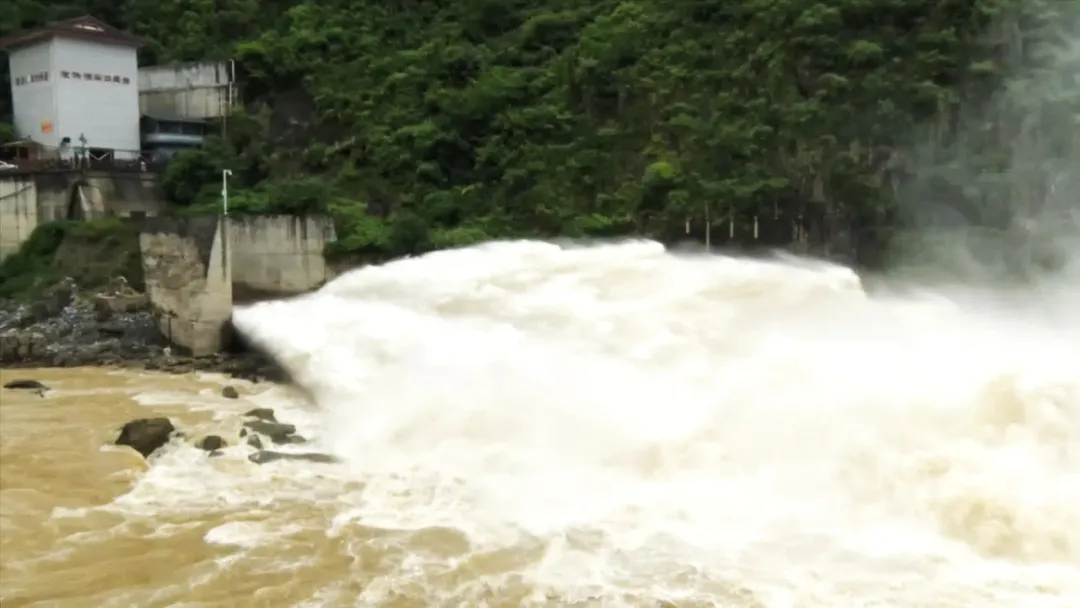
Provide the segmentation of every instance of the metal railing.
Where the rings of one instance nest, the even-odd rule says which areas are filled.
[[[33,158],[0,158],[5,163],[14,167],[8,172],[33,172],[87,170],[94,170],[128,172],[156,172],[164,170],[167,160],[152,153],[132,150],[108,150],[94,153],[40,156]]]

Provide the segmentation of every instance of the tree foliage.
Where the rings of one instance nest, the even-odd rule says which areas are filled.
[[[90,13],[150,40],[145,60],[158,62],[230,57],[238,63],[245,108],[229,119],[227,138],[212,138],[205,149],[179,158],[165,176],[166,188],[176,203],[198,210],[218,203],[220,167],[233,170],[234,208],[256,211],[331,212],[339,222],[341,251],[379,258],[504,237],[602,237],[637,234],[673,241],[708,221],[718,233],[734,217],[831,218],[819,227],[833,235],[854,234],[859,255],[874,262],[903,216],[903,198],[934,195],[979,221],[990,221],[1011,207],[1016,191],[999,187],[1004,170],[1013,170],[1014,124],[1030,110],[1016,107],[1019,98],[997,95],[1008,75],[1015,87],[1045,71],[1077,21],[1077,5],[1045,0],[547,0],[431,0],[129,0],[125,2],[16,0],[0,19],[0,33],[75,14]],[[1066,157],[1073,154],[1077,134],[1050,119],[1039,129],[1028,124],[1023,136]],[[1075,94],[1052,111],[1077,114]]]

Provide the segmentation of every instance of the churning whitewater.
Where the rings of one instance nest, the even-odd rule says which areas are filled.
[[[573,246],[536,242],[505,242],[437,253],[353,271],[305,298],[254,305],[236,313],[239,330],[280,359],[317,402],[319,441],[348,463],[333,473],[364,484],[362,491],[340,507],[327,534],[343,534],[351,526],[396,530],[451,529],[468,540],[465,546],[404,561],[395,575],[437,603],[511,605],[509,587],[528,588],[524,604],[648,605],[660,600],[682,605],[797,607],[836,606],[1077,608],[1080,600],[1080,345],[1063,286],[1045,307],[987,295],[882,297],[868,295],[854,271],[818,262],[675,254],[652,242]],[[447,574],[476,553],[504,556],[485,565],[482,584]]]

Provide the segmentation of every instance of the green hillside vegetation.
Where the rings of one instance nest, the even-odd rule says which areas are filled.
[[[18,251],[0,261],[0,298],[32,298],[66,277],[71,277],[80,288],[92,289],[104,286],[117,276],[124,276],[133,287],[141,289],[143,285],[143,276],[137,231],[132,224],[115,219],[99,219],[87,221],[59,221],[47,222],[37,226]]]
[[[1078,3],[1040,0],[545,0],[319,0],[87,0],[64,3],[11,0],[0,19],[0,33],[86,12],[150,40],[146,63],[233,57],[242,78],[244,109],[229,120],[227,133],[170,165],[164,183],[171,200],[194,211],[218,205],[221,167],[233,169],[232,207],[253,212],[330,212],[340,227],[336,253],[378,259],[498,238],[651,236],[665,241],[703,237],[706,216],[720,235],[732,217],[807,218],[810,248],[849,248],[862,264],[881,265],[898,230],[914,219],[906,200],[940,199],[971,223],[1003,229],[1022,194],[1007,175],[1019,133],[1009,127],[1027,110],[998,94],[1007,76],[1022,91],[1024,79],[1039,78],[1077,20]],[[1032,136],[1062,157],[1074,154],[1075,132],[1050,126]],[[1080,116],[1073,96],[1060,102],[1064,111]]]

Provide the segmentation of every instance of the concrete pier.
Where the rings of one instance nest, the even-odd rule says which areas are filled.
[[[221,351],[229,342],[229,323],[232,312],[232,257],[229,245],[228,223],[218,216],[162,217],[146,218],[139,221],[139,238],[147,296],[155,313],[160,330],[175,345],[195,356],[210,355]]]

